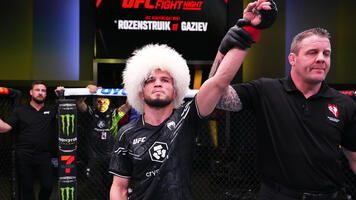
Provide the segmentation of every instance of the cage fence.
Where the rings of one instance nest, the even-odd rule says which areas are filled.
[[[213,113],[204,123],[197,135],[196,142],[196,151],[193,165],[192,184],[192,189],[194,200],[249,200],[256,199],[256,195],[260,185],[260,178],[256,168],[256,157],[255,120],[254,113],[249,110],[245,110],[238,113],[228,112],[216,109]],[[90,160],[89,149],[92,148],[89,135],[92,127],[90,124],[90,119],[87,114],[78,111],[78,125],[77,160],[76,164],[77,174],[77,195],[78,199],[86,200],[95,199],[108,199],[108,193],[113,178],[108,174],[108,164],[104,159],[102,162]],[[13,142],[11,134],[0,134],[1,145],[0,152],[0,185],[0,199],[11,199],[13,190],[12,187],[12,144]],[[356,199],[356,177],[349,168],[347,160],[344,157],[342,161],[346,179],[346,192]],[[13,104],[13,99],[8,96],[0,95],[0,105],[1,109],[0,114],[1,119],[6,119],[14,108]],[[111,107],[116,108],[125,103],[127,97],[110,97],[111,103]],[[93,97],[88,97],[85,102],[90,106],[94,106]],[[58,191],[53,191],[52,199],[57,199],[58,195]],[[59,170],[54,166],[54,171]],[[70,97],[75,99],[80,97]],[[54,102],[54,98],[50,101]]]
[[[12,159],[12,138],[11,134],[0,134],[0,143],[1,141],[0,150],[0,161],[1,159],[0,166],[0,199],[11,199],[12,187],[11,188],[12,182],[12,166],[13,168]],[[0,114],[0,118],[3,119],[7,119],[7,118],[13,109],[14,100],[10,97],[7,95],[0,95],[0,107],[1,109]]]

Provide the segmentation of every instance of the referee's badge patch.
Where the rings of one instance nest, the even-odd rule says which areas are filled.
[[[336,105],[328,104],[328,108],[331,113],[337,118],[338,118],[338,107]]]

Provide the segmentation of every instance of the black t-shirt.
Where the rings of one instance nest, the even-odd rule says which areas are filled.
[[[88,106],[87,114],[90,116],[88,121],[90,125],[88,130],[89,156],[90,158],[94,158],[101,159],[105,158],[109,159],[114,145],[115,134],[111,129],[113,121],[113,116],[117,114],[117,108],[109,108],[106,112],[102,113],[95,108]]]
[[[192,199],[190,187],[191,183],[191,172],[195,141],[197,130],[201,125],[202,120],[199,115],[194,99],[183,106],[173,111],[172,115],[159,126],[154,126],[144,123],[143,116],[138,118],[133,122],[121,128],[112,155],[109,171],[114,175],[130,179],[130,183],[133,187],[133,192],[129,199],[134,200],[153,200],[157,199],[164,200],[187,200]]]
[[[233,86],[240,98],[244,108],[252,108],[256,114],[257,126],[258,158],[259,168],[262,174],[262,178],[269,181],[273,181],[298,190],[314,191],[323,190],[331,190],[341,186],[344,180],[340,162],[341,150],[339,144],[351,151],[356,151],[356,104],[351,98],[329,87],[324,82],[318,93],[306,99],[302,93],[297,89],[289,76],[281,79],[270,79],[264,78],[253,81],[247,83],[239,84]]]
[[[56,108],[53,106],[44,106],[38,111],[29,104],[25,104],[15,108],[7,120],[7,122],[11,127],[16,128],[15,145],[16,151],[20,152],[24,152],[32,154],[36,154],[45,152],[49,152],[54,141],[57,136],[55,126]]]

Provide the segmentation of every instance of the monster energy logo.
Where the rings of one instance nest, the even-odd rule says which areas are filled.
[[[71,133],[74,133],[74,123],[75,115],[73,114],[67,114],[63,115],[60,115],[62,122],[62,131],[64,135],[66,129],[67,136],[69,136],[70,132],[70,124],[71,126]]]
[[[63,187],[65,188],[60,188],[61,194],[61,200],[74,200],[74,192],[75,188],[73,187]]]

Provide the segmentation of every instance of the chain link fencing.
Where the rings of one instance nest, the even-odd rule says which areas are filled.
[[[195,200],[251,200],[256,199],[256,195],[260,185],[260,177],[256,169],[256,155],[255,120],[254,113],[249,110],[244,110],[238,113],[228,112],[216,109],[201,128],[196,139],[196,150],[195,159],[193,164],[192,187],[193,196]],[[108,190],[111,184],[111,176],[107,176],[107,165],[102,163],[90,163],[88,153],[91,144],[88,137],[90,127],[90,123],[88,117],[85,113],[78,112],[78,140],[77,159],[76,163],[78,188],[77,194],[79,200],[88,200],[93,199],[104,200],[108,198]],[[12,139],[11,134],[0,134],[1,145],[0,150],[0,193],[0,199],[11,199],[13,189],[11,188],[12,182]],[[356,199],[356,177],[349,168],[347,161],[344,157],[342,161],[346,178],[346,192]],[[0,115],[1,119],[7,119],[13,108],[13,99],[5,95],[0,95]],[[126,97],[110,97],[112,107],[118,107],[126,102]],[[59,199],[54,186],[53,194],[51,199]],[[86,103],[93,106],[92,97],[88,97]],[[49,101],[54,103],[54,96],[49,96]],[[58,170],[55,166],[53,170]],[[100,180],[105,180],[105,184]],[[54,184],[57,184],[57,179]]]
[[[15,178],[17,178],[14,166],[15,162],[14,161],[14,157],[13,138],[12,134],[0,134],[0,161],[1,159],[0,166],[0,199],[17,199],[16,193],[17,195],[17,187]],[[20,91],[9,88],[0,87],[0,119],[7,119],[16,105],[20,104],[21,93]]]
[[[0,139],[1,143],[0,148],[0,161],[1,159],[0,166],[0,199],[11,199],[11,195],[12,189],[11,187],[12,183],[12,166],[13,168],[12,159],[12,139],[11,134],[0,134]],[[1,107],[0,118],[3,119],[7,119],[13,108],[13,100],[7,95],[0,95],[0,109]]]

